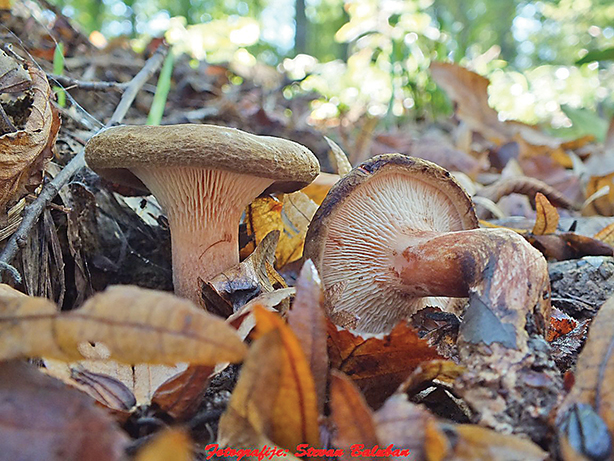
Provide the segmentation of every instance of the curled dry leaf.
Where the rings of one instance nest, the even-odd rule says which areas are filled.
[[[587,256],[613,256],[614,250],[612,246],[596,239],[571,232],[562,232],[560,233],[545,235],[526,235],[529,242],[543,253],[547,259],[560,261],[572,259],[578,259]]]
[[[33,65],[29,65],[28,72],[32,81],[30,89],[33,95],[31,111],[23,130],[5,134],[0,137],[0,208],[4,208],[8,202],[22,194],[24,186],[38,185],[42,179],[41,173],[46,163],[53,154],[53,149],[60,125],[60,118],[51,103],[52,91],[46,79],[44,72]]]
[[[78,348],[81,343],[103,343],[109,350],[111,359],[131,364],[142,363],[174,364],[180,362],[207,365],[228,361],[237,362],[243,359],[246,348],[234,330],[220,319],[197,308],[190,302],[168,293],[128,286],[114,286],[89,299],[80,309],[59,313],[51,302],[43,298],[17,297],[0,297],[0,356],[6,359],[20,357],[47,357],[70,362],[84,358]]]
[[[576,367],[575,384],[559,409],[557,416],[557,424],[560,430],[560,438],[570,443],[570,447],[580,454],[588,455],[595,452],[595,442],[591,440],[589,431],[581,438],[573,438],[573,427],[599,427],[599,420],[603,421],[610,434],[614,433],[614,394],[611,383],[614,378],[614,314],[614,298],[609,298],[603,305],[592,322],[586,343],[578,358]],[[611,437],[605,451],[612,452],[612,442]]]
[[[539,192],[535,194],[536,217],[536,221],[532,231],[533,235],[542,235],[553,234],[557,229],[559,221],[559,215],[556,209],[548,200],[544,194]]]
[[[496,203],[502,198],[513,193],[522,194],[532,198],[538,193],[546,197],[548,201],[557,206],[568,209],[576,209],[575,205],[560,192],[556,189],[544,182],[536,178],[527,176],[516,176],[508,178],[502,178],[494,183],[479,190],[475,195],[489,199]]]
[[[457,364],[450,360],[432,360],[418,366],[402,384],[399,388],[399,392],[404,392],[410,394],[417,390],[423,389],[425,384],[436,380],[450,385],[462,374],[465,369],[463,366]]]
[[[220,443],[230,447],[239,446],[246,446],[264,438],[269,439],[277,445],[293,452],[299,444],[306,443],[314,447],[319,446],[319,433],[316,397],[311,371],[296,337],[282,319],[276,314],[256,306],[254,310],[257,323],[256,340],[249,351],[227,409],[220,421],[219,432]]]
[[[288,322],[302,347],[313,377],[318,401],[318,413],[323,413],[328,372],[327,338],[326,323],[323,305],[324,299],[322,285],[318,272],[311,260],[307,260],[304,264],[296,284],[296,296],[291,309],[288,313]]]
[[[371,410],[360,392],[352,380],[344,374],[335,370],[331,370],[330,402],[331,418],[336,427],[334,445],[345,451],[345,459],[350,459],[350,447],[355,444],[362,444],[366,447],[372,447],[379,444]]]
[[[43,460],[47,461],[84,460],[102,460],[107,461],[124,459],[124,450],[128,442],[127,438],[109,415],[95,405],[93,399],[79,391],[41,373],[32,366],[21,362],[3,362],[0,366],[0,443],[2,449],[1,458],[9,460]]]
[[[23,65],[11,57],[7,55],[4,51],[0,50],[0,94],[5,93],[14,93],[24,91],[30,87],[32,83],[32,80],[27,70],[23,66]]]
[[[348,157],[340,146],[334,141],[325,135],[324,137],[330,148],[329,154],[329,158],[333,167],[337,172],[340,178],[341,177],[345,176],[352,170],[352,166],[348,159]]]
[[[271,231],[259,243],[256,249],[247,259],[235,266],[223,272],[207,282],[201,281],[202,294],[207,310],[220,316],[227,317],[238,311],[249,301],[264,293],[269,293],[278,288],[285,288],[286,284],[273,267],[275,250],[279,240],[279,231]]]
[[[329,320],[328,325],[329,342],[328,348],[331,366],[350,376],[365,395],[366,400],[374,408],[380,406],[417,367],[432,360],[444,358],[425,340],[420,338],[415,330],[403,322],[399,324],[387,335],[366,335],[361,336],[347,330],[340,329]]]

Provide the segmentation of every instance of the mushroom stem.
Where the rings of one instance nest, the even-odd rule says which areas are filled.
[[[171,236],[174,290],[177,295],[191,300],[198,305],[202,305],[199,279],[206,281],[238,263],[238,224],[245,207],[266,189],[274,181],[266,178],[262,178],[226,171],[205,169],[193,167],[166,167],[164,168],[136,168],[132,170],[158,200],[168,216]]]
[[[522,309],[526,301],[535,303],[535,299],[540,299],[549,286],[547,264],[541,253],[529,244],[523,237],[512,231],[505,229],[475,229],[471,230],[443,233],[433,232],[407,232],[398,237],[392,256],[392,264],[399,289],[408,294],[421,297],[430,296],[467,297],[476,292],[487,297],[492,305],[505,301]],[[526,285],[528,280],[527,290],[518,290],[519,286]]]

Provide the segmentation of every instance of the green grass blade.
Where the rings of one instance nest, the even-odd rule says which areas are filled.
[[[171,80],[174,64],[174,54],[172,48],[167,55],[160,73],[153,101],[147,119],[147,125],[159,125],[163,115],[167,99],[168,94],[170,90]]]

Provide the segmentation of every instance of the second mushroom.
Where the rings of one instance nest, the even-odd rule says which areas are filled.
[[[86,146],[86,158],[89,165],[101,175],[118,182],[148,190],[155,196],[168,216],[171,234],[173,269],[173,281],[176,294],[201,304],[199,279],[207,280],[238,263],[238,226],[242,212],[251,201],[266,190],[272,192],[290,192],[301,188],[310,183],[319,173],[318,159],[306,147],[285,139],[253,135],[236,129],[210,125],[122,126],[108,129],[93,137]]]
[[[362,332],[372,333],[389,332],[397,322],[408,318],[424,306],[438,306],[447,311],[456,312],[459,306],[458,297],[470,297],[483,301],[505,323],[518,320],[523,325],[526,311],[535,313],[538,329],[542,329],[549,310],[549,281],[546,262],[542,255],[517,233],[506,229],[480,229],[470,197],[446,170],[430,162],[399,154],[386,154],[371,159],[356,168],[333,187],[314,217],[307,234],[304,255],[313,260],[320,272],[326,292],[329,314],[335,323]],[[513,332],[510,337],[496,340],[500,342],[509,342],[508,347],[518,347]]]

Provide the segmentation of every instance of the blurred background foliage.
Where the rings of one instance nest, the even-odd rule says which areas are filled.
[[[164,35],[177,51],[211,63],[236,62],[243,66],[274,66],[291,79],[283,91],[287,99],[311,92],[321,95],[312,103],[311,121],[330,124],[351,123],[366,115],[381,120],[389,127],[410,121],[432,120],[451,111],[450,103],[429,77],[428,66],[432,60],[452,60],[491,79],[490,100],[502,118],[518,119],[530,123],[546,123],[568,136],[592,132],[600,138],[613,111],[614,3],[609,0],[544,0],[532,2],[513,0],[224,0],[53,0],[64,14],[76,20],[89,33],[99,30],[106,39],[122,35],[130,37],[135,47],[143,47],[151,37]]]

